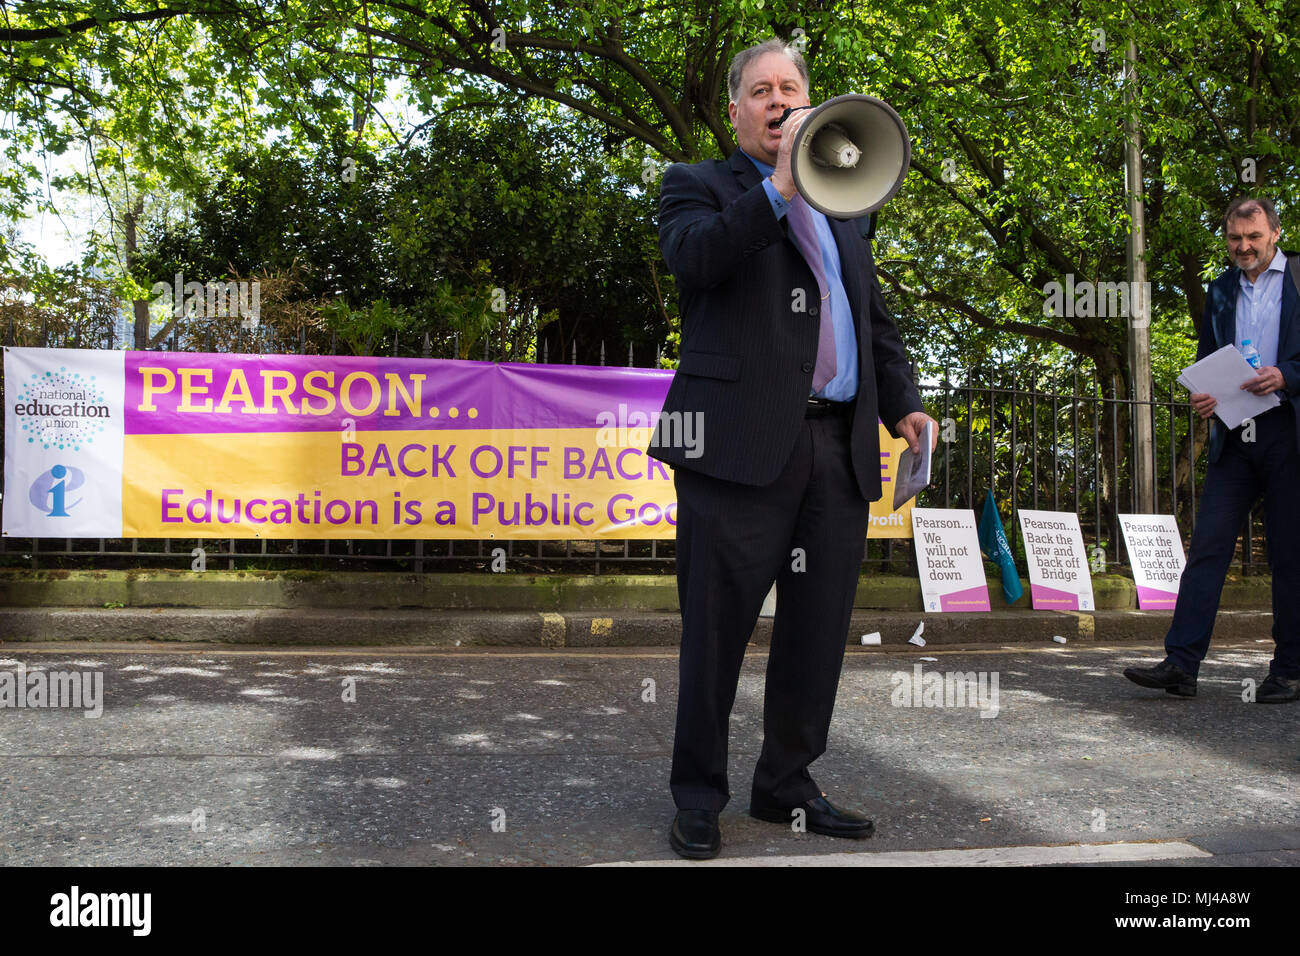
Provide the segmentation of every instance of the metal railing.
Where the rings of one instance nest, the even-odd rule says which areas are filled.
[[[1002,518],[1017,532],[1019,509],[1076,512],[1095,570],[1127,563],[1117,514],[1142,512],[1142,496],[1132,474],[1138,415],[1151,422],[1151,513],[1176,515],[1186,545],[1194,526],[1198,491],[1203,483],[1209,423],[1201,420],[1172,384],[1162,390],[1168,397],[1142,402],[1103,393],[1100,383],[1077,372],[1048,374],[1048,381],[1067,390],[1039,389],[1035,373],[998,369],[975,371],[955,385],[945,372],[938,383],[920,386],[927,410],[941,422],[941,439],[929,489],[918,500],[927,507],[970,508],[982,514],[986,489],[992,490]],[[1245,574],[1264,563],[1261,506],[1247,522],[1238,557]],[[1019,533],[1007,536],[1023,570],[1024,549]]]

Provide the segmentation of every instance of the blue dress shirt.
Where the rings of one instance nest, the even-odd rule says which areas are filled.
[[[1277,248],[1271,262],[1253,283],[1241,271],[1236,306],[1236,347],[1241,350],[1245,339],[1250,339],[1261,359],[1261,367],[1276,366],[1280,328],[1282,290],[1287,259],[1281,250]]]
[[[859,387],[858,344],[850,307],[843,283],[838,246],[825,216],[810,205],[809,209],[821,249],[825,273],[829,287],[829,297],[836,350],[836,374],[821,391],[810,392],[814,396],[835,401],[851,401],[856,395]],[[764,178],[763,183],[774,213],[779,220],[786,215],[790,204],[781,195],[769,178],[775,168],[746,154]]]

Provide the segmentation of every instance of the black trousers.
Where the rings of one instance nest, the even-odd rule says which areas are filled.
[[[751,796],[786,807],[821,794],[807,767],[825,751],[868,526],[869,506],[858,489],[850,457],[851,416],[808,418],[779,479],[761,488],[719,480],[680,467],[673,471],[678,504],[677,573],[683,628],[675,740],[670,785],[677,808],[720,811],[730,798],[727,776],[728,726],[746,646],[769,588],[777,581],[777,607],[766,674],[763,747],[755,771]]]
[[[1256,417],[1255,442],[1244,442],[1241,426],[1228,434],[1219,460],[1208,466],[1187,563],[1181,578],[1174,615],[1165,642],[1168,659],[1195,676],[1208,651],[1224,583],[1245,519],[1262,495],[1265,507],[1268,564],[1272,575],[1274,655],[1269,674],[1288,679],[1300,678],[1300,451],[1297,447],[1294,408],[1287,402]]]

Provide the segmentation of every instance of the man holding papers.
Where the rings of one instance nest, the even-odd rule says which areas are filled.
[[[1186,567],[1182,575],[1173,621],[1165,640],[1167,659],[1152,668],[1127,668],[1124,675],[1138,684],[1184,697],[1195,697],[1198,668],[1209,646],[1224,581],[1243,523],[1260,495],[1264,496],[1269,562],[1273,583],[1273,632],[1276,648],[1267,679],[1258,688],[1256,699],[1260,704],[1300,700],[1300,413],[1300,254],[1279,251],[1280,221],[1270,200],[1245,197],[1233,201],[1225,216],[1227,248],[1234,265],[1210,284],[1202,317],[1197,362],[1230,345],[1241,351],[1248,340],[1259,353],[1259,370],[1239,364],[1244,380],[1236,387],[1271,402],[1245,422],[1226,427],[1221,415],[1212,423],[1208,469]],[[1216,414],[1216,406],[1227,405],[1232,393],[1192,392],[1190,403],[1203,420]],[[1185,371],[1184,380],[1195,384],[1202,367]],[[1216,363],[1236,356],[1216,356]]]

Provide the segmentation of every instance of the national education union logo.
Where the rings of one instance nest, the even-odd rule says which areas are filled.
[[[99,433],[104,432],[110,413],[104,388],[96,382],[94,375],[84,375],[62,367],[56,372],[33,373],[29,382],[21,385],[13,410],[21,423],[21,430],[28,443],[39,444],[42,448],[80,451],[82,447],[91,444]]]

